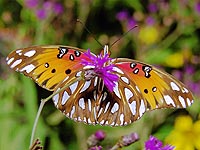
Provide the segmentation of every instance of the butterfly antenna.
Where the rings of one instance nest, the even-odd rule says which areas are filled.
[[[78,21],[84,28],[95,40],[100,46],[104,47],[97,39],[90,31],[84,24],[80,19],[77,19],[77,23]]]
[[[122,39],[124,37],[131,31],[137,27],[139,26],[137,25],[134,26],[126,32],[120,37],[110,45],[110,48],[116,43]]]

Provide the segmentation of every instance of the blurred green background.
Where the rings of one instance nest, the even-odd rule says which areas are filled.
[[[81,123],[77,123],[63,116],[54,106],[53,101],[48,101],[43,110],[41,115],[35,137],[39,137],[45,150],[58,150],[87,149],[86,139],[98,129],[105,131],[106,135],[106,139],[99,144],[105,149],[113,146],[121,136],[136,132],[140,135],[140,140],[132,145],[122,148],[125,150],[139,150],[144,148],[144,142],[148,139],[150,135],[154,135],[165,143],[168,136],[175,130],[174,123],[178,116],[190,116],[194,122],[198,122],[200,117],[200,69],[200,2],[197,0],[135,0],[66,0],[1,0],[0,3],[0,107],[0,150],[19,150],[28,149],[31,132],[34,120],[41,98],[44,98],[52,94],[38,86],[30,79],[20,74],[13,71],[6,65],[5,58],[12,50],[33,45],[47,45],[58,44],[74,46],[86,49],[90,48],[92,52],[98,54],[102,48],[94,39],[93,34],[101,44],[111,44],[119,38],[131,28],[137,24],[138,26],[111,47],[112,57],[125,57],[138,60],[158,66],[175,76],[189,87],[193,93],[195,98],[194,104],[190,107],[186,109],[165,109],[152,111],[145,114],[141,119],[130,125],[123,127],[108,127],[88,125]],[[192,137],[185,135],[188,142],[197,135],[200,136],[200,125],[198,125],[198,131],[190,129]],[[88,33],[80,23],[76,22],[76,19],[80,19],[92,33]],[[195,143],[189,142],[194,147],[187,150],[200,149]],[[186,143],[182,143],[179,139],[179,144],[186,145]]]

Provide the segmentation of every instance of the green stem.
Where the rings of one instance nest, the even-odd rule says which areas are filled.
[[[83,79],[83,77],[81,76],[78,78],[77,78],[64,86],[59,90],[56,92],[52,94],[48,97],[44,99],[42,99],[37,113],[34,123],[31,135],[30,143],[29,147],[31,147],[33,145],[35,133],[37,126],[39,118],[40,115],[43,108],[44,104],[54,96],[64,90],[68,87],[74,83]]]

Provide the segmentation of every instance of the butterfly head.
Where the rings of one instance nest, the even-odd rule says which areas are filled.
[[[83,54],[85,55],[84,59],[82,59],[81,63],[84,67],[85,70],[84,75],[84,76],[86,80],[97,76],[101,78],[108,89],[112,92],[114,87],[115,87],[115,83],[117,82],[119,77],[115,74],[114,73],[114,64],[112,64],[112,58],[109,57],[108,45],[107,47],[107,45],[104,47],[103,54],[97,55],[97,56],[92,54],[89,49]]]

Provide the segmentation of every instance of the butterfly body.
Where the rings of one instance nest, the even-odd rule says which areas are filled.
[[[135,60],[122,58],[110,59],[110,53],[107,45],[99,56],[87,51],[73,47],[55,45],[53,46],[35,46],[16,50],[7,56],[7,63],[11,68],[32,78],[39,85],[48,90],[56,92],[60,91],[53,98],[55,106],[64,114],[68,117],[76,121],[84,122],[88,124],[96,124],[116,126],[129,124],[140,118],[145,111],[161,108],[185,108],[193,103],[193,98],[191,92],[179,81],[170,75],[164,72],[159,70],[152,66]],[[70,86],[61,91],[61,88],[63,87],[70,83]],[[76,80],[82,76],[83,80]]]

